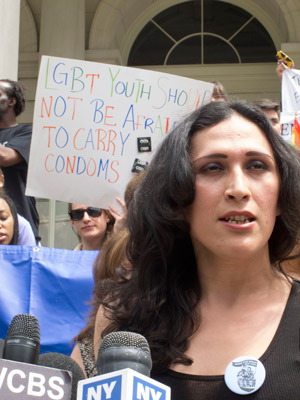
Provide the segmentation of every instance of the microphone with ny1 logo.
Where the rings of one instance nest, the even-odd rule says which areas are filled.
[[[76,400],[76,394],[72,388],[72,381],[73,363],[77,365],[75,362],[65,355],[53,353],[48,353],[39,357],[40,341],[40,329],[38,321],[35,316],[27,314],[18,314],[13,319],[8,329],[6,338],[4,342],[2,359],[0,359],[0,399],[11,400]],[[84,379],[83,374],[79,366],[77,366],[81,373],[78,379]],[[36,365],[38,363],[42,365]]]
[[[151,355],[149,345],[145,337],[137,333],[122,331],[107,334],[103,339],[100,346],[97,362],[97,368],[100,375],[95,377],[86,379],[78,382],[77,393],[77,400],[170,400],[170,388],[167,386],[149,377],[152,365]]]

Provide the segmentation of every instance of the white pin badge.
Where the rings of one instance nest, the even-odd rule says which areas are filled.
[[[227,387],[233,392],[240,395],[246,395],[251,394],[258,390],[263,384],[266,376],[266,372],[263,364],[257,359],[253,357],[247,356],[241,356],[231,361],[226,368],[224,377]]]

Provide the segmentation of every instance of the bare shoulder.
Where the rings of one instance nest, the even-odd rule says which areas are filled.
[[[70,358],[77,362],[78,366],[79,365],[82,370],[84,374],[85,378],[87,377],[85,371],[84,364],[83,366],[83,361],[81,356],[80,349],[78,343],[76,343],[70,356]]]
[[[100,306],[97,313],[95,322],[94,339],[94,345],[95,359],[96,361],[98,357],[98,353],[100,345],[102,338],[102,333],[104,329],[108,326],[110,322],[105,313],[103,306]]]

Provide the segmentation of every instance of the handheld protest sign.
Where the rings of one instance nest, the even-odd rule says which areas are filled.
[[[293,145],[299,148],[300,146],[300,130],[299,126],[300,106],[300,70],[292,69],[287,69],[283,71],[282,82],[282,111],[280,116],[281,130],[281,134],[284,140]]]
[[[30,154],[26,195],[84,204],[106,208],[115,202],[115,195],[122,196],[126,186],[137,166],[146,165],[160,142],[176,123],[180,119],[200,106],[210,101],[213,84],[158,72],[127,67],[77,60],[43,56],[41,61],[34,110],[33,131]]]

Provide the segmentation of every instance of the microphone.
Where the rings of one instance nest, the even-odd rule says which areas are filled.
[[[36,364],[38,360],[40,348],[40,329],[38,320],[35,316],[27,314],[19,314],[14,316],[8,329],[3,349],[3,359],[22,362],[30,364]]]
[[[84,374],[82,370],[78,364],[71,358],[64,354],[58,353],[43,353],[39,357],[38,365],[57,369],[64,370],[71,372],[72,379],[71,394],[71,400],[76,400],[77,394],[77,385],[80,380],[84,380]]]
[[[149,345],[145,337],[137,333],[122,331],[113,332],[105,336],[102,341],[99,349],[97,361],[97,369],[100,374],[104,374],[110,372],[117,371],[125,368],[129,368],[146,376],[150,377],[150,373],[152,366],[152,360]]]
[[[167,386],[150,378],[150,374],[152,363],[150,348],[145,336],[132,332],[120,331],[111,333],[105,336],[102,341],[99,349],[97,361],[97,369],[101,375],[91,378],[83,380],[78,383],[77,400],[94,400],[98,399],[105,400],[131,400],[142,399],[153,400],[157,399],[164,400],[170,400],[170,388]]]
[[[80,377],[77,379],[83,379],[84,375],[79,366],[80,376],[78,370],[71,368],[71,364],[76,362],[63,355],[41,355],[39,358],[40,341],[40,332],[38,320],[33,315],[23,314],[19,314],[14,317],[8,329],[7,336],[4,343],[3,354],[3,359],[0,359],[0,399],[8,399],[13,400],[41,398],[47,400],[76,400],[76,388],[77,382],[74,377],[74,389],[71,383],[73,374]],[[39,365],[35,365],[40,357]]]
[[[3,354],[4,340],[2,339],[0,339],[0,358],[2,358]]]

